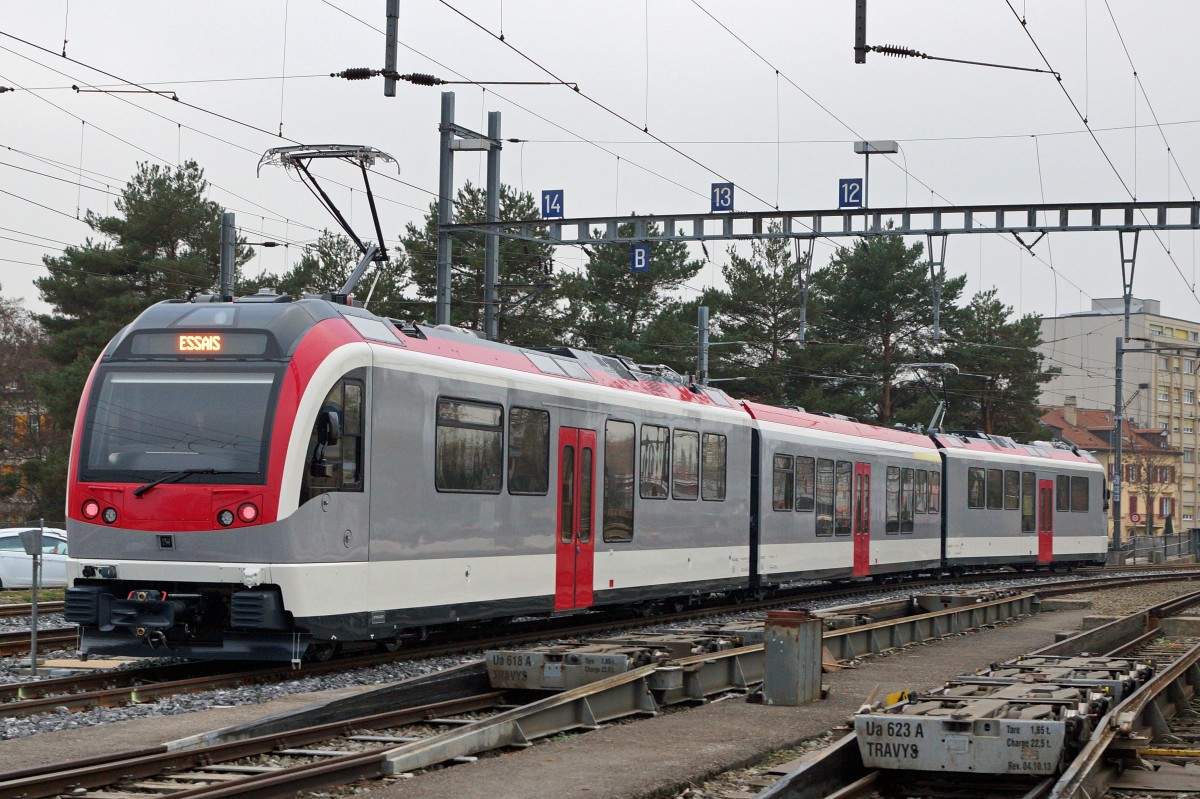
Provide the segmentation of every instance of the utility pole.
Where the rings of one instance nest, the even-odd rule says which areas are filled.
[[[697,373],[696,382],[700,385],[706,385],[708,381],[709,320],[709,307],[700,305],[697,310],[698,326],[698,340]]]
[[[220,249],[220,279],[219,296],[221,301],[226,302],[232,301],[234,290],[234,268],[236,237],[235,214],[231,212],[223,212],[222,219]]]
[[[798,327],[798,345],[800,349],[804,349],[806,344],[807,320],[807,309],[810,286],[812,261],[815,242],[815,238],[807,238],[808,246],[807,255],[804,260],[800,262],[800,239],[796,239],[797,265],[797,274],[800,292],[800,301]]]
[[[500,237],[499,230],[493,227],[486,232],[484,262],[484,331],[486,340],[495,341],[499,339],[499,313],[498,294]],[[490,223],[500,222],[500,156],[501,116],[499,111],[488,113],[488,139],[496,144],[487,149],[487,176],[486,221]]]
[[[452,234],[448,227],[453,223],[453,156],[456,151],[486,151],[488,155],[488,180],[486,192],[486,222],[498,223],[500,194],[499,157],[502,146],[500,139],[501,112],[489,112],[489,132],[487,136],[455,124],[455,96],[453,92],[442,92],[440,132],[440,169],[438,211],[437,285],[436,294],[436,324],[451,324],[451,286]],[[499,228],[494,223],[487,228],[485,244],[484,305],[485,309],[484,330],[485,337],[494,340],[498,333],[498,301],[496,297],[499,267]]]
[[[440,174],[439,181],[436,310],[435,324],[450,324],[450,308],[451,296],[450,269],[452,248],[451,235],[445,228],[453,221],[452,197],[453,193],[453,153],[451,149],[454,137],[455,96],[453,92],[443,92],[441,96],[440,149]]]
[[[396,97],[396,61],[398,28],[399,0],[387,0],[386,19],[385,65],[383,73],[385,78],[384,93],[386,97]]]
[[[1113,551],[1119,552],[1121,544],[1122,502],[1121,496],[1123,477],[1124,400],[1123,395],[1123,357],[1125,353],[1124,343],[1130,339],[1132,289],[1136,262],[1138,231],[1134,230],[1130,232],[1118,231],[1119,238],[1123,288],[1124,314],[1124,335],[1116,338],[1115,367],[1114,436],[1114,474],[1112,479]],[[1126,235],[1133,237],[1127,252]]]
[[[1123,369],[1124,337],[1117,336],[1115,342],[1116,346],[1115,363],[1115,393],[1113,434],[1115,441],[1113,446],[1114,454],[1114,470],[1112,480],[1113,540],[1112,551],[1119,552],[1121,545],[1122,502],[1121,495],[1123,479],[1123,440],[1124,436],[1123,405]],[[1126,306],[1126,335],[1128,335],[1128,300]]]

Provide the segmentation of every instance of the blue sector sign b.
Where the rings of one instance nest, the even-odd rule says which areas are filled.
[[[631,272],[636,273],[644,273],[649,271],[650,263],[650,245],[647,243],[636,243],[631,246]]]

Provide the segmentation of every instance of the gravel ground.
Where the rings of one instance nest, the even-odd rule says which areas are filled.
[[[776,780],[768,773],[771,768],[799,757],[809,752],[824,749],[844,734],[844,730],[831,731],[807,740],[797,747],[772,752],[762,761],[748,768],[727,772],[702,784],[693,786],[675,795],[673,799],[710,799],[743,793],[754,794]],[[1071,599],[1081,599],[1089,602],[1089,614],[1118,616],[1130,614],[1181,595],[1200,590],[1196,581],[1181,581],[1115,589],[1083,591],[1065,596]],[[1137,792],[1111,793],[1112,799],[1153,799],[1151,794]],[[1180,796],[1179,799],[1200,799],[1200,793]]]
[[[166,697],[154,703],[97,709],[73,713],[68,711],[18,718],[0,719],[0,740],[159,715],[176,715],[210,708],[262,703],[293,694],[383,684],[422,675],[480,658],[484,654],[480,651],[462,655],[396,663],[342,673],[307,677],[279,684],[255,685],[238,688]],[[1130,613],[1136,601],[1148,605],[1196,589],[1194,584],[1181,582],[1087,593],[1097,602],[1095,613]],[[1084,578],[1071,575],[1045,576],[1014,576],[947,588],[954,591],[976,588],[1017,589]],[[872,602],[907,598],[913,589],[897,585],[864,589],[863,596],[853,602]],[[764,612],[719,615],[678,625],[692,628],[703,623],[721,624],[762,619]],[[0,683],[20,681],[27,678],[16,671],[20,658],[0,658]],[[798,601],[795,606],[813,610],[825,610],[850,604],[850,600],[840,598],[835,600]],[[649,629],[669,629],[659,625],[631,625],[607,634],[644,633]],[[12,629],[28,629],[28,617],[0,618],[0,624]],[[46,658],[78,658],[79,651],[73,649],[43,653]],[[62,626],[62,614],[47,614],[45,626]],[[543,646],[564,641],[544,641],[527,647]],[[141,666],[147,660],[130,665]]]
[[[1123,616],[1182,595],[1200,591],[1200,581],[1179,581],[1096,591],[1082,591],[1078,593],[1066,595],[1066,598],[1087,600],[1090,604],[1090,615],[1102,615]]]

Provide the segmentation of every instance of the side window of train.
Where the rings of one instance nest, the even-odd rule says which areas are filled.
[[[1016,471],[1006,470],[1004,473],[1004,509],[1009,510],[1020,509],[1021,495],[1020,472]]]
[[[927,513],[928,505],[928,472],[924,470],[916,470],[916,477],[915,513],[923,514]]]
[[[795,461],[795,511],[811,512],[814,508],[815,474],[815,458],[796,456]]]
[[[503,474],[503,406],[473,401],[442,398],[437,401],[435,461],[435,487],[439,492],[500,493]]]
[[[709,501],[722,501],[726,500],[727,476],[727,439],[724,434],[704,433],[702,441],[702,468],[701,472],[702,500]]]
[[[364,485],[363,443],[364,425],[364,385],[361,380],[344,379],[337,382],[323,400],[310,438],[308,462],[301,489],[301,504],[323,493],[343,491],[361,492]]]
[[[1021,502],[1021,533],[1036,533],[1036,474],[1032,472],[1021,472],[1022,497]]]
[[[987,509],[1003,509],[1003,470],[999,469],[987,469]]]
[[[941,476],[940,472],[934,471],[930,471],[928,489],[929,493],[928,504],[928,511],[931,513],[940,513]]]
[[[605,426],[604,452],[603,513],[603,540],[607,543],[629,542],[633,539],[634,523],[634,493],[636,442],[636,430],[633,423],[609,420]]]
[[[773,458],[772,505],[773,511],[792,511],[794,503],[794,464],[792,455],[776,454]]]
[[[671,461],[672,467],[672,497],[677,500],[695,500],[699,498],[700,448],[700,435],[695,431],[678,429],[673,432]]]
[[[1071,509],[1071,478],[1066,475],[1057,475],[1056,480],[1055,492],[1056,494],[1056,511],[1063,512],[1069,512]]]
[[[903,468],[901,472],[900,533],[912,533],[914,529],[915,483],[914,468]]]
[[[640,496],[645,499],[666,499],[669,494],[669,473],[670,462],[668,446],[668,427],[643,423],[641,437],[641,463]]]
[[[967,486],[968,500],[968,508],[985,508],[986,481],[985,469],[971,466],[968,470],[968,482]]]
[[[832,536],[834,531],[834,461],[829,459],[818,459],[816,474],[816,498],[815,507],[817,516],[816,521],[816,535],[821,536]]]
[[[1089,511],[1089,479],[1086,477],[1071,477],[1071,508],[1072,512],[1083,512],[1085,513]]]
[[[901,486],[900,467],[894,466],[889,466],[886,471],[885,492],[886,496],[885,503],[885,533],[890,534],[897,534],[900,530],[900,490]]]
[[[549,472],[550,419],[547,411],[514,406],[510,410],[508,424],[508,490],[510,494],[535,495],[548,494]]]
[[[850,535],[852,531],[852,492],[853,466],[852,462],[838,461],[836,465],[835,514],[835,535]]]

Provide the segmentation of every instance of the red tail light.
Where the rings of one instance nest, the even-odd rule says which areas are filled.
[[[100,505],[96,500],[90,499],[83,503],[81,510],[83,516],[87,519],[94,519],[100,515]]]
[[[257,520],[259,513],[257,506],[252,503],[244,503],[239,507],[238,512],[239,519],[244,523],[249,524]]]

